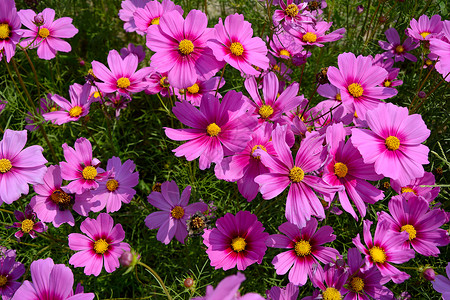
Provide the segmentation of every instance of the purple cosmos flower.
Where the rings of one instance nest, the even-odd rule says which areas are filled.
[[[137,8],[143,8],[147,4],[148,0],[125,0],[121,2],[121,6],[122,8],[120,9],[118,14],[120,19],[125,22],[123,27],[126,32],[136,32],[141,35],[145,35],[143,34],[146,33],[138,29],[135,23],[134,16],[134,12],[135,12]]]
[[[6,100],[2,99],[0,99],[0,113],[5,109],[6,105],[8,102]]]
[[[354,245],[359,249],[359,251],[365,254],[365,259],[366,269],[376,265],[380,271],[382,276],[381,284],[384,284],[392,279],[393,282],[398,284],[401,283],[410,277],[408,274],[399,270],[389,263],[392,263],[400,264],[408,261],[416,256],[414,250],[410,249],[404,249],[400,246],[408,239],[408,234],[405,232],[401,234],[394,233],[388,229],[388,224],[384,222],[378,222],[376,228],[373,240],[370,231],[370,229],[372,222],[368,220],[364,220],[363,231],[364,229],[364,240],[366,247],[361,243],[359,232],[353,240]]]
[[[119,257],[126,251],[130,251],[129,244],[122,242],[125,237],[125,233],[121,224],[114,225],[114,219],[108,214],[102,213],[95,219],[87,218],[80,224],[80,229],[85,235],[77,233],[71,233],[68,237],[68,243],[71,250],[78,251],[70,258],[69,263],[75,267],[84,267],[84,274],[89,275],[99,276],[104,264],[106,272],[111,273],[120,266],[119,261]]]
[[[179,100],[182,101],[186,100],[195,106],[200,106],[203,95],[209,94],[214,97],[216,90],[220,89],[225,83],[224,79],[216,76],[209,79],[205,81],[201,80],[197,80],[193,85],[185,89],[175,89],[175,92]],[[217,92],[217,97],[221,98],[222,96]],[[220,80],[220,87],[219,85]]]
[[[3,247],[0,247],[0,294],[3,300],[7,300],[11,298],[15,292],[21,285],[17,280],[23,275],[25,271],[25,266],[21,263],[16,261],[16,254],[14,250],[7,250]]]
[[[365,57],[360,55],[356,58],[353,53],[343,53],[338,56],[338,63],[339,69],[332,66],[328,68],[327,75],[330,83],[340,89],[340,93],[343,104],[349,111],[357,113],[358,117],[365,121],[366,117],[366,112],[375,108],[381,102],[380,99],[386,99],[394,96],[398,93],[396,89],[385,87],[378,87],[378,85],[386,79],[388,74],[386,70],[378,66],[373,66],[372,57]]]
[[[224,26],[222,19],[219,17],[219,23],[215,25],[215,38],[207,42],[208,46],[212,49],[217,60],[226,62],[236,69],[247,75],[259,75],[260,72],[255,69],[252,65],[265,70],[269,67],[269,60],[266,55],[268,51],[266,45],[262,39],[258,37],[253,37],[253,31],[251,27],[251,23],[244,21],[244,16],[237,13],[226,17]]]
[[[135,24],[137,28],[140,32],[147,33],[148,28],[152,25],[159,25],[160,18],[167,13],[174,11],[178,12],[182,16],[184,12],[180,5],[175,5],[172,1],[168,0],[163,0],[162,3],[156,0],[148,2],[143,8],[137,8],[133,14]]]
[[[163,97],[170,97],[172,93],[169,82],[167,77],[168,73],[158,73],[160,72],[153,71],[150,75],[145,78],[145,79],[148,84],[147,88],[145,91],[146,94],[156,94],[161,93],[159,94]]]
[[[270,290],[266,291],[267,299],[268,300],[296,300],[298,299],[299,289],[296,285],[292,283],[288,283],[286,287],[285,288],[281,288],[277,286],[272,287]]]
[[[19,222],[15,222],[10,228],[21,228],[15,233],[15,237],[19,240],[23,237],[24,234],[29,234],[31,238],[37,238],[36,232],[40,233],[46,231],[46,226],[41,222],[36,222],[36,215],[33,211],[30,205],[27,205],[24,212],[16,210],[14,211],[14,215]]]
[[[16,45],[19,41],[22,34],[20,28],[22,24],[18,13],[16,9],[14,0],[3,0],[2,3],[2,8],[0,11],[0,62],[3,54],[5,55],[8,63],[15,53]]]
[[[415,179],[404,185],[401,185],[399,181],[391,179],[390,182],[391,187],[399,194],[409,193],[413,193],[415,195],[422,197],[429,202],[432,202],[438,195],[440,191],[440,187],[426,187],[429,186],[435,185],[435,178],[433,174],[429,172],[424,172],[424,176]]]
[[[37,13],[30,9],[19,11],[19,13],[22,24],[30,30],[22,30],[25,40],[21,41],[20,45],[27,48],[28,47],[33,48],[38,47],[37,54],[39,58],[47,60],[53,59],[56,55],[57,51],[66,52],[70,52],[71,48],[70,44],[61,38],[71,38],[78,33],[78,29],[73,26],[71,18],[65,17],[55,20],[55,12],[52,8],[47,8],[42,11],[43,23],[39,27],[34,21]]]
[[[203,238],[203,242],[208,248],[206,252],[211,261],[211,265],[218,269],[228,270],[237,266],[238,270],[244,270],[250,265],[256,262],[260,265],[267,248],[265,243],[270,234],[264,232],[263,224],[257,220],[257,216],[247,211],[239,211],[235,216],[228,212],[224,217],[219,218],[216,222],[217,228],[204,230]]]
[[[291,26],[302,27],[302,25],[306,23],[313,24],[315,23],[315,19],[307,9],[308,3],[301,3],[297,4],[292,0],[288,0],[286,2],[282,0],[278,2],[282,10],[275,10],[272,17],[274,25],[277,26],[281,23],[285,29]]]
[[[408,109],[403,107],[399,107],[389,103],[382,103],[376,108],[367,112],[367,121],[368,125],[371,130],[356,128],[352,129],[352,134],[351,141],[361,154],[366,164],[375,163],[375,172],[399,181],[402,185],[406,185],[416,178],[423,177],[424,171],[422,164],[428,164],[428,154],[429,150],[427,146],[420,144],[427,139],[430,133],[420,115],[416,114],[408,115]]]
[[[42,146],[34,145],[23,149],[27,140],[27,131],[14,131],[7,128],[4,133],[3,138],[0,142],[0,205],[4,202],[10,204],[20,198],[21,194],[28,194],[29,190],[28,184],[41,184],[45,173],[47,169],[45,165],[47,161],[42,154],[43,150]]]
[[[447,230],[438,228],[447,222],[446,213],[439,209],[435,209],[429,210],[429,205],[427,201],[408,192],[408,196],[398,196],[392,197],[388,204],[391,215],[383,211],[379,214],[378,219],[381,222],[386,222],[389,229],[395,232],[408,232],[410,238],[401,245],[405,249],[410,249],[410,245],[417,252],[426,256],[433,256],[437,257],[440,253],[439,249],[435,246],[444,246],[449,245],[450,241]]]
[[[347,292],[347,289],[344,288],[344,284],[345,284],[349,274],[345,269],[334,264],[327,264],[324,270],[322,267],[318,267],[313,273],[311,277],[312,285],[320,289],[314,291],[312,296],[303,298],[302,300],[329,299],[342,299]]]
[[[180,141],[187,140],[189,141],[173,150],[177,157],[185,156],[189,162],[199,157],[199,166],[201,170],[209,168],[212,162],[217,164],[221,162],[224,155],[242,151],[245,147],[251,138],[251,133],[256,125],[256,119],[249,113],[250,104],[243,99],[242,93],[238,93],[234,91],[229,91],[224,97],[221,103],[218,98],[209,95],[205,95],[201,102],[200,111],[187,101],[176,103],[172,110],[176,117],[184,124],[194,128],[180,129],[165,128],[165,133],[170,139]]]
[[[203,212],[208,209],[207,203],[198,202],[188,205],[191,191],[191,186],[187,186],[183,191],[180,198],[179,189],[175,181],[166,181],[161,186],[161,192],[153,191],[148,197],[148,202],[155,207],[162,211],[152,213],[146,217],[145,222],[146,226],[150,229],[154,229],[159,228],[157,235],[157,240],[167,245],[173,239],[174,235],[178,241],[184,244],[184,241],[188,233],[186,226],[186,222],[190,216],[198,211]]]
[[[450,263],[448,263],[446,269],[446,271],[447,277],[446,277],[442,275],[437,275],[435,279],[432,283],[434,289],[438,292],[442,294],[442,299],[445,300],[450,300]]]
[[[418,21],[413,18],[410,22],[410,28],[407,28],[406,33],[411,37],[417,40],[422,41],[429,41],[431,38],[438,37],[441,33],[443,25],[440,15],[435,15],[430,18],[426,15],[421,15]]]
[[[277,275],[281,275],[286,274],[289,270],[289,281],[296,285],[304,285],[308,277],[311,278],[314,270],[317,266],[319,262],[326,263],[334,262],[340,255],[338,251],[332,248],[321,246],[322,244],[333,241],[337,238],[333,233],[332,227],[328,226],[324,226],[316,231],[318,223],[314,218],[306,222],[306,227],[299,227],[289,222],[284,223],[278,227],[279,231],[286,235],[278,234],[270,235],[266,242],[267,246],[276,248],[291,249],[279,254],[273,259],[272,263],[275,267]]]
[[[206,44],[209,39],[213,38],[214,34],[214,30],[207,27],[207,16],[202,12],[198,10],[191,10],[185,19],[176,11],[172,11],[162,16],[159,21],[159,26],[152,26],[148,29],[147,36],[147,45],[152,51],[156,52],[151,59],[151,66],[159,73],[168,73],[168,80],[171,86],[178,88],[186,88],[195,84],[198,78],[206,80],[212,77],[224,64],[217,61],[211,51]]]
[[[144,49],[142,45],[135,46],[133,43],[129,43],[127,47],[125,48],[121,48],[120,53],[121,58],[124,59],[130,54],[133,54],[137,56],[138,58],[138,63],[142,62],[145,58],[145,53]]]
[[[328,34],[324,33],[329,30],[333,23],[331,22],[320,21],[315,24],[305,24],[301,31],[294,27],[290,27],[287,31],[295,37],[300,45],[307,46],[313,46],[324,47],[323,43],[328,42],[336,41],[342,38],[344,33],[346,32],[345,28],[341,28],[334,31]]]
[[[31,275],[33,282],[26,280],[13,296],[12,300],[24,300],[47,299],[70,300],[90,300],[94,299],[95,295],[94,293],[86,293],[80,292],[73,295],[73,287],[74,281],[73,274],[70,268],[62,264],[55,264],[51,258],[37,260],[32,262],[30,268]]]
[[[434,38],[430,40],[430,48],[431,54],[429,55],[439,56],[439,60],[437,61],[435,66],[437,71],[444,77],[448,83],[450,80],[450,74],[449,76],[450,70],[450,21],[446,19],[443,23],[443,27],[442,31],[444,36],[447,39],[438,39]]]
[[[390,28],[385,32],[388,42],[382,41],[378,41],[381,48],[387,51],[381,55],[385,58],[389,58],[394,57],[395,61],[404,61],[405,58],[411,61],[416,62],[417,58],[413,55],[407,52],[412,50],[418,47],[419,43],[415,42],[413,38],[408,38],[401,44],[400,39],[398,32],[395,28]]]

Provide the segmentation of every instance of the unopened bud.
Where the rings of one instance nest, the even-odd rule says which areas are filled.
[[[388,19],[384,16],[380,16],[379,18],[379,22],[381,23],[385,23],[387,20]]]
[[[194,281],[193,278],[189,277],[185,279],[183,283],[186,288],[190,288],[194,285]]]
[[[40,14],[37,14],[34,18],[34,22],[36,26],[40,26],[43,25],[44,21],[44,19],[43,15],[39,13]]]
[[[120,256],[119,261],[121,265],[121,266],[128,267],[130,266],[133,261],[133,255],[132,253],[127,251],[128,252],[125,252]]]
[[[426,98],[427,95],[426,94],[424,91],[419,91],[418,96],[420,98]]]
[[[424,278],[429,281],[433,281],[435,278],[435,273],[433,269],[432,268],[428,268],[424,270],[423,275]]]

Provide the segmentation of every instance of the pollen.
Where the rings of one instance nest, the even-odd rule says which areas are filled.
[[[162,77],[159,82],[161,87],[168,88],[170,86],[168,81],[167,78],[168,77]]]
[[[404,52],[404,47],[402,45],[398,45],[397,47],[396,45],[395,52],[398,53],[399,53],[399,54]]]
[[[113,192],[118,189],[119,185],[118,181],[114,179],[111,179],[107,181],[106,186],[107,190],[111,192]]]
[[[386,148],[393,151],[398,149],[400,146],[400,142],[398,138],[394,136],[390,136],[386,138],[385,142]]]
[[[402,195],[404,193],[406,193],[411,192],[415,194],[416,195],[417,195],[416,191],[413,189],[409,187],[402,187],[401,190]]]
[[[288,6],[285,11],[288,16],[293,17],[297,16],[298,12],[299,12],[298,7],[297,5],[292,3],[293,4],[288,5]]]
[[[336,101],[342,101],[342,99],[340,93],[337,93],[335,97]]]
[[[350,286],[353,291],[357,292],[361,292],[364,288],[364,282],[362,278],[358,277],[353,277],[350,282]]]
[[[100,239],[94,242],[94,251],[98,254],[103,254],[108,250],[109,246],[108,242],[104,239]]]
[[[426,31],[419,34],[424,38],[425,38],[431,33]]]
[[[76,106],[72,107],[69,111],[70,118],[71,117],[75,117],[73,118],[79,117],[82,113],[82,107],[78,106]]]
[[[206,227],[204,226],[206,225],[203,219],[199,217],[196,217],[191,220],[191,227],[196,230]]]
[[[281,55],[290,57],[291,55],[289,51],[285,49],[281,50],[280,49],[279,55]]]
[[[70,206],[71,202],[71,198],[69,194],[66,193],[60,189],[56,189],[55,192],[54,190],[50,196],[50,200],[54,203],[57,204],[61,207],[66,207]]]
[[[370,256],[374,263],[383,263],[386,261],[387,257],[384,250],[381,248],[377,246],[373,246],[369,251]]]
[[[187,91],[192,94],[196,94],[198,93],[200,89],[198,84],[196,82],[195,84],[187,88]]]
[[[348,167],[344,164],[339,162],[334,164],[334,174],[340,178],[342,178],[346,176],[348,172]]]
[[[46,28],[40,28],[38,34],[41,38],[47,38],[50,34],[49,30]]]
[[[124,89],[128,88],[131,84],[129,79],[125,77],[122,77],[117,80],[117,87],[120,88]]]
[[[12,167],[12,165],[9,159],[2,158],[4,159],[0,159],[0,173],[5,173],[9,171]]]
[[[234,42],[230,45],[230,49],[231,53],[237,56],[241,56],[243,54],[244,50],[243,45],[240,43],[238,42]]]
[[[176,206],[171,210],[171,214],[173,218],[177,219],[181,219],[185,214],[185,213],[184,209],[180,206]]]
[[[364,90],[360,84],[356,83],[353,83],[349,85],[348,88],[349,93],[354,97],[357,98],[363,95]]]
[[[274,112],[273,108],[269,105],[262,105],[259,110],[259,114],[262,118],[266,119],[270,117],[273,113]]]
[[[312,43],[316,42],[317,38],[316,34],[315,34],[311,32],[308,32],[304,34],[302,38],[303,42],[307,42]]]
[[[289,177],[292,182],[297,183],[302,181],[304,177],[304,172],[300,167],[294,166],[289,172]]]
[[[97,175],[97,171],[95,167],[91,166],[87,166],[83,169],[82,173],[82,177],[86,180],[94,180]]]
[[[11,33],[10,29],[9,24],[5,23],[1,23],[0,26],[0,40],[4,40],[9,38]]]
[[[295,243],[295,245],[294,250],[297,256],[299,256],[303,257],[311,254],[311,250],[312,248],[309,242],[310,241],[303,240],[301,240]]]
[[[101,93],[97,91],[95,93],[94,91],[93,97],[95,98],[99,98],[101,95]]]
[[[236,252],[240,252],[244,250],[247,244],[244,238],[240,237],[235,237],[237,238],[232,239],[231,244],[232,249]]]
[[[24,233],[28,233],[33,230],[34,224],[36,223],[30,219],[25,219],[23,222],[22,220],[21,229]]]
[[[428,58],[425,62],[426,65],[429,66],[433,64],[433,62],[429,59]]]
[[[221,131],[221,129],[216,123],[212,123],[208,125],[206,131],[207,129],[207,134],[212,137],[214,137],[218,135]]]
[[[386,79],[383,83],[384,86],[386,87],[390,87],[392,83],[391,81],[387,80]]]
[[[7,281],[8,281],[6,276],[0,275],[0,287],[6,286]]]
[[[274,65],[273,68],[273,70],[278,71],[280,71],[281,70],[279,66],[278,65]]]
[[[331,287],[327,287],[325,291],[324,291],[322,295],[323,299],[324,300],[339,300],[342,298],[340,292],[335,288]]]
[[[251,152],[251,156],[256,159],[260,159],[260,156],[253,156],[254,152],[258,149],[260,149],[266,152],[267,152],[267,149],[262,145],[258,144],[258,145],[253,146]]]
[[[414,240],[412,239],[416,238],[417,231],[415,229],[413,225],[408,224],[401,227],[401,232],[405,231],[408,232],[409,236],[409,241]]]
[[[194,45],[192,41],[187,39],[183,39],[179,44],[178,49],[182,54],[187,55],[191,54],[194,50]]]
[[[159,25],[160,19],[160,17],[155,17],[157,18],[152,19],[151,24],[152,25]]]

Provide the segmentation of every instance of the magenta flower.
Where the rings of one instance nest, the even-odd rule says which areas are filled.
[[[448,83],[450,80],[450,74],[449,76],[450,70],[450,21],[446,19],[443,23],[443,27],[442,31],[444,36],[447,40],[434,38],[430,40],[430,49],[431,55],[439,56],[439,60],[436,62],[435,67],[436,69],[445,79]]]
[[[8,63],[15,53],[16,45],[19,41],[22,34],[20,28],[22,24],[18,13],[16,9],[14,0],[3,0],[2,3],[2,8],[0,11],[0,62],[2,58],[2,54],[6,56],[7,61]]]
[[[129,244],[122,242],[125,237],[125,233],[121,224],[114,225],[114,219],[108,214],[102,213],[95,219],[87,218],[80,224],[80,229],[85,235],[77,233],[73,233],[69,234],[68,239],[69,246],[71,250],[78,251],[70,258],[69,263],[75,267],[84,267],[84,274],[89,275],[99,276],[104,264],[106,272],[111,273],[120,266],[119,261],[120,256],[126,251],[130,251]]]
[[[221,18],[219,18],[219,23],[215,25],[215,39],[208,41],[208,46],[212,49],[217,60],[226,62],[236,69],[247,75],[259,75],[260,72],[255,69],[252,65],[265,70],[269,67],[269,60],[266,55],[268,51],[266,45],[262,39],[258,37],[253,37],[253,31],[250,23],[244,20],[244,16],[238,13],[227,16],[225,20],[225,27]]]
[[[159,25],[160,18],[167,13],[174,11],[178,12],[182,16],[184,12],[180,5],[175,5],[172,1],[168,0],[163,0],[161,3],[156,0],[148,2],[143,8],[138,7],[133,14],[135,24],[137,28],[140,32],[147,33],[148,28],[152,25]]]
[[[126,32],[136,32],[141,35],[144,35],[145,33],[137,28],[134,18],[134,12],[135,12],[137,8],[144,8],[148,1],[149,0],[125,0],[121,2],[121,6],[122,8],[120,9],[118,14],[120,19],[125,22],[123,27]]]
[[[366,112],[375,108],[381,102],[380,99],[386,99],[395,96],[398,90],[387,87],[378,87],[378,85],[386,79],[388,74],[386,70],[378,66],[372,66],[372,57],[365,57],[360,55],[356,58],[353,53],[343,53],[338,56],[338,63],[339,69],[331,66],[328,69],[327,75],[330,83],[340,89],[340,93],[343,104],[349,111],[357,113],[358,117],[365,121],[366,117]]]
[[[148,85],[145,91],[146,94],[156,94],[161,93],[159,94],[163,97],[170,97],[172,93],[172,91],[167,77],[168,75],[167,73],[163,73],[161,74],[158,72],[153,71],[149,76],[148,75],[145,79]]]
[[[428,164],[428,156],[429,148],[422,144],[430,134],[430,130],[427,128],[420,115],[416,114],[408,115],[408,109],[403,107],[399,107],[389,103],[386,104],[382,103],[376,108],[367,112],[367,121],[368,125],[371,130],[356,128],[352,129],[352,134],[351,141],[361,154],[365,163],[369,164],[374,163],[376,173],[399,181],[403,185],[407,185],[411,180],[424,176],[424,171],[422,164]]]
[[[217,219],[216,224],[217,228],[211,229],[205,229],[203,236],[203,242],[208,248],[206,252],[211,261],[211,265],[217,269],[228,270],[237,266],[238,270],[244,270],[250,265],[256,262],[260,265],[267,248],[265,244],[269,234],[264,232],[264,228],[262,223],[258,221],[256,216],[247,211],[239,211],[235,216],[228,212],[224,217]]]
[[[426,256],[433,256],[437,257],[440,253],[439,249],[435,246],[445,246],[450,243],[450,239],[446,230],[438,228],[447,222],[446,214],[443,210],[435,209],[429,210],[429,205],[426,200],[409,193],[408,196],[398,196],[392,197],[388,204],[391,215],[383,211],[378,215],[378,220],[387,223],[389,229],[395,232],[408,232],[410,238],[401,245],[405,249],[410,249],[410,245],[417,252]]]
[[[150,74],[150,68],[146,67],[136,71],[138,64],[138,57],[135,55],[128,55],[123,60],[116,50],[111,50],[108,55],[107,59],[110,70],[104,65],[97,61],[92,61],[92,66],[93,72],[97,78],[104,82],[96,83],[100,90],[104,93],[111,93],[115,92],[126,93],[136,93],[145,90],[147,86],[147,84],[144,77]]]
[[[10,204],[20,198],[21,194],[28,194],[29,190],[28,184],[41,184],[45,173],[47,169],[45,165],[47,161],[42,154],[43,148],[37,145],[31,146],[24,149],[27,139],[27,131],[14,131],[7,128],[4,133],[3,138],[0,142],[0,205],[3,203]]]
[[[41,222],[36,222],[36,215],[33,211],[30,205],[27,205],[24,212],[16,210],[14,211],[14,215],[19,222],[15,222],[10,228],[19,228],[19,231],[15,232],[15,237],[20,241],[24,234],[28,234],[32,238],[37,238],[36,232],[42,233],[46,230],[46,226]]]
[[[206,80],[212,77],[223,65],[216,60],[211,50],[207,47],[206,42],[213,37],[213,29],[207,28],[207,18],[205,14],[198,10],[191,10],[185,19],[176,11],[169,12],[162,16],[159,21],[159,26],[152,26],[148,29],[147,36],[147,45],[152,51],[156,52],[151,59],[151,66],[159,73],[168,73],[168,80],[171,86],[178,88],[186,88],[192,86],[199,79]]]
[[[302,30],[298,30],[298,28],[294,27],[290,27],[287,31],[291,34],[296,38],[299,44],[305,46],[313,46],[324,47],[323,43],[328,42],[336,41],[342,38],[344,33],[346,32],[345,28],[341,28],[334,31],[328,34],[324,33],[329,30],[333,23],[331,22],[320,21],[314,24],[305,24],[302,28]]]
[[[411,61],[416,62],[417,58],[413,55],[407,52],[412,50],[418,47],[419,43],[415,42],[414,39],[408,37],[403,43],[400,42],[400,38],[398,33],[395,28],[390,28],[385,32],[388,42],[382,41],[378,41],[381,48],[387,51],[383,55],[384,58],[389,58],[394,57],[396,62],[399,61],[404,61],[405,58]]]
[[[423,176],[410,181],[409,183],[402,185],[399,181],[391,179],[390,182],[391,187],[399,194],[412,193],[415,195],[422,197],[430,203],[437,197],[440,191],[440,187],[427,187],[430,186],[435,185],[435,178],[433,174],[429,172],[424,172]]]
[[[450,263],[448,263],[446,269],[446,273],[447,277],[446,277],[442,275],[437,275],[434,281],[432,281],[433,288],[438,292],[442,294],[442,299],[445,300],[450,300]]]
[[[333,233],[332,227],[328,226],[324,226],[316,231],[318,223],[316,219],[313,218],[306,222],[306,227],[299,227],[289,222],[283,223],[278,227],[279,231],[286,235],[278,234],[270,235],[266,243],[268,247],[288,249],[288,251],[278,254],[272,261],[278,275],[285,275],[289,270],[289,281],[296,285],[304,285],[308,277],[312,278],[314,266],[321,262],[325,264],[333,262],[340,256],[339,252],[335,249],[328,247],[321,246],[322,244],[333,241],[337,238]]]
[[[130,42],[126,48],[121,48],[120,53],[121,58],[124,59],[130,54],[133,54],[137,56],[138,58],[138,63],[142,62],[145,58],[145,54],[144,47],[141,45],[135,46],[135,45],[131,43]]]
[[[166,181],[161,186],[161,192],[153,191],[148,197],[148,202],[155,207],[162,211],[152,213],[146,217],[145,222],[146,226],[150,229],[154,229],[159,228],[157,235],[157,240],[167,245],[173,239],[174,235],[178,241],[184,244],[185,239],[188,234],[186,223],[190,216],[199,211],[203,213],[209,208],[205,202],[198,202],[188,205],[191,191],[191,187],[187,186],[183,191],[180,198],[179,189],[175,181]]]
[[[367,269],[375,265],[380,270],[382,277],[381,284],[384,284],[392,279],[393,282],[397,284],[401,283],[410,277],[408,274],[399,270],[389,263],[394,263],[399,264],[407,262],[415,256],[414,250],[410,249],[404,249],[400,246],[408,239],[408,235],[406,232],[401,234],[394,233],[388,229],[388,224],[384,222],[378,222],[376,228],[373,240],[370,231],[370,229],[372,222],[368,220],[364,220],[363,231],[364,229],[364,240],[366,247],[361,243],[359,232],[353,240],[354,245],[356,246],[361,253],[365,254],[365,263]]]
[[[284,31],[280,30],[279,32],[275,32],[272,39],[271,38],[269,42],[270,46],[269,52],[274,56],[287,60],[291,59],[294,56],[302,52],[303,48],[293,37],[293,36],[288,33]],[[270,57],[269,60],[270,62]]]
[[[14,250],[6,250],[4,254],[2,250],[7,248],[0,247],[0,294],[3,300],[7,300],[11,298],[17,289],[20,287],[21,283],[16,281],[25,273],[25,268],[23,264],[16,261],[16,254]]]
[[[298,299],[299,289],[296,285],[292,283],[288,283],[286,287],[285,288],[281,288],[277,286],[272,287],[270,290],[266,291],[267,296],[267,300],[294,300]]]
[[[428,41],[432,38],[438,37],[441,33],[443,25],[440,15],[435,15],[430,18],[426,15],[421,15],[418,21],[413,18],[410,22],[410,28],[407,28],[406,33],[411,37],[417,40],[422,41]]]
[[[201,80],[197,80],[193,85],[185,89],[175,89],[175,93],[180,101],[184,101],[185,99],[195,106],[200,106],[202,99],[204,95],[209,94],[214,97],[216,90],[220,89],[225,83],[224,79],[216,76],[209,79],[205,81]],[[217,97],[221,98],[222,96],[217,92]],[[220,87],[219,85],[220,80]]]
[[[224,97],[221,103],[217,98],[210,95],[205,95],[200,106],[200,111],[187,101],[181,102],[177,102],[173,108],[173,112],[178,119],[184,124],[194,128],[180,129],[165,128],[165,133],[170,139],[179,141],[188,140],[188,142],[173,150],[177,157],[185,156],[189,162],[199,157],[199,167],[203,170],[210,167],[212,162],[217,164],[221,162],[225,153],[233,153],[242,151],[245,147],[251,138],[251,133],[256,125],[256,121],[248,111],[249,105],[243,98],[242,93],[238,93],[234,91],[229,91]]]
[[[94,293],[85,293],[81,292],[74,295],[73,292],[73,287],[74,281],[73,274],[70,268],[62,264],[55,264],[51,258],[41,259],[32,262],[30,268],[31,275],[33,282],[26,280],[13,296],[12,300],[24,300],[47,299],[70,300],[90,300],[94,299],[95,295]]]
[[[43,23],[37,25],[34,21],[37,13],[30,9],[18,11],[19,13],[22,24],[31,30],[22,30],[24,39],[20,44],[23,47],[37,48],[37,54],[39,58],[47,60],[53,59],[56,55],[57,51],[66,52],[70,52],[71,48],[70,44],[61,38],[71,38],[78,33],[78,29],[73,26],[71,18],[65,17],[55,20],[55,12],[52,8],[47,8],[42,11]]]
[[[284,28],[289,28],[289,26],[297,26],[303,27],[301,26],[305,23],[315,24],[315,19],[307,9],[308,3],[301,3],[297,4],[292,0],[287,0],[286,2],[282,0],[278,3],[283,10],[275,10],[272,17],[274,25],[277,26],[281,23]]]
[[[350,274],[343,268],[339,266],[334,263],[329,263],[323,269],[320,265],[313,273],[311,277],[311,281],[314,287],[320,288],[313,292],[313,296],[303,298],[302,300],[329,299],[345,299],[345,295],[348,291],[344,286]]]

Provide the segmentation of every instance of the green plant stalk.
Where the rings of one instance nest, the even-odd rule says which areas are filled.
[[[111,129],[110,118],[106,111],[106,109],[104,103],[103,95],[100,90],[96,85],[94,85],[96,88],[100,96],[101,100],[101,108],[106,120],[107,126],[107,133],[110,145],[111,148],[114,154],[117,154],[116,151],[112,136]]]
[[[220,87],[220,84],[222,80],[224,75],[225,69],[228,63],[226,63],[222,69],[221,76],[219,80],[215,94],[215,97],[217,97],[218,91]]]
[[[158,282],[164,291],[164,292],[169,300],[172,300],[172,298],[169,293],[162,279],[161,278],[152,268],[145,264],[140,261],[138,261],[138,264],[142,266],[148,270],[154,277]]]
[[[33,63],[32,62],[26,50],[27,49],[23,49],[23,51],[31,67],[33,73],[37,88],[38,92],[37,93],[39,97],[40,95],[40,84],[38,79],[36,70]]]
[[[3,212],[11,214],[14,214],[14,212],[12,212],[12,211],[0,208],[0,211]]]
[[[365,25],[366,25],[369,14],[369,12],[371,4],[371,0],[369,0],[368,3],[367,7],[366,8],[365,18],[364,19],[363,24],[359,33],[357,36],[358,39],[362,34],[363,30],[364,32]]]
[[[430,68],[430,69],[425,78],[420,85],[416,91],[415,96],[412,101],[409,107],[407,108],[410,110],[412,110],[413,106],[414,105],[416,100],[418,96],[418,92],[422,89],[425,83],[431,74],[434,69],[435,68]]]
[[[445,82],[445,80],[450,74],[449,72],[433,89],[429,92],[423,100],[418,102],[416,106],[412,109],[412,112],[414,112],[418,111],[421,107],[426,101],[429,97],[441,84]]]
[[[367,39],[365,39],[365,44],[364,44],[365,46],[367,42],[368,42],[370,34],[371,28],[372,28],[372,24],[377,14],[381,4],[379,1],[376,9],[374,13],[368,26]]]

